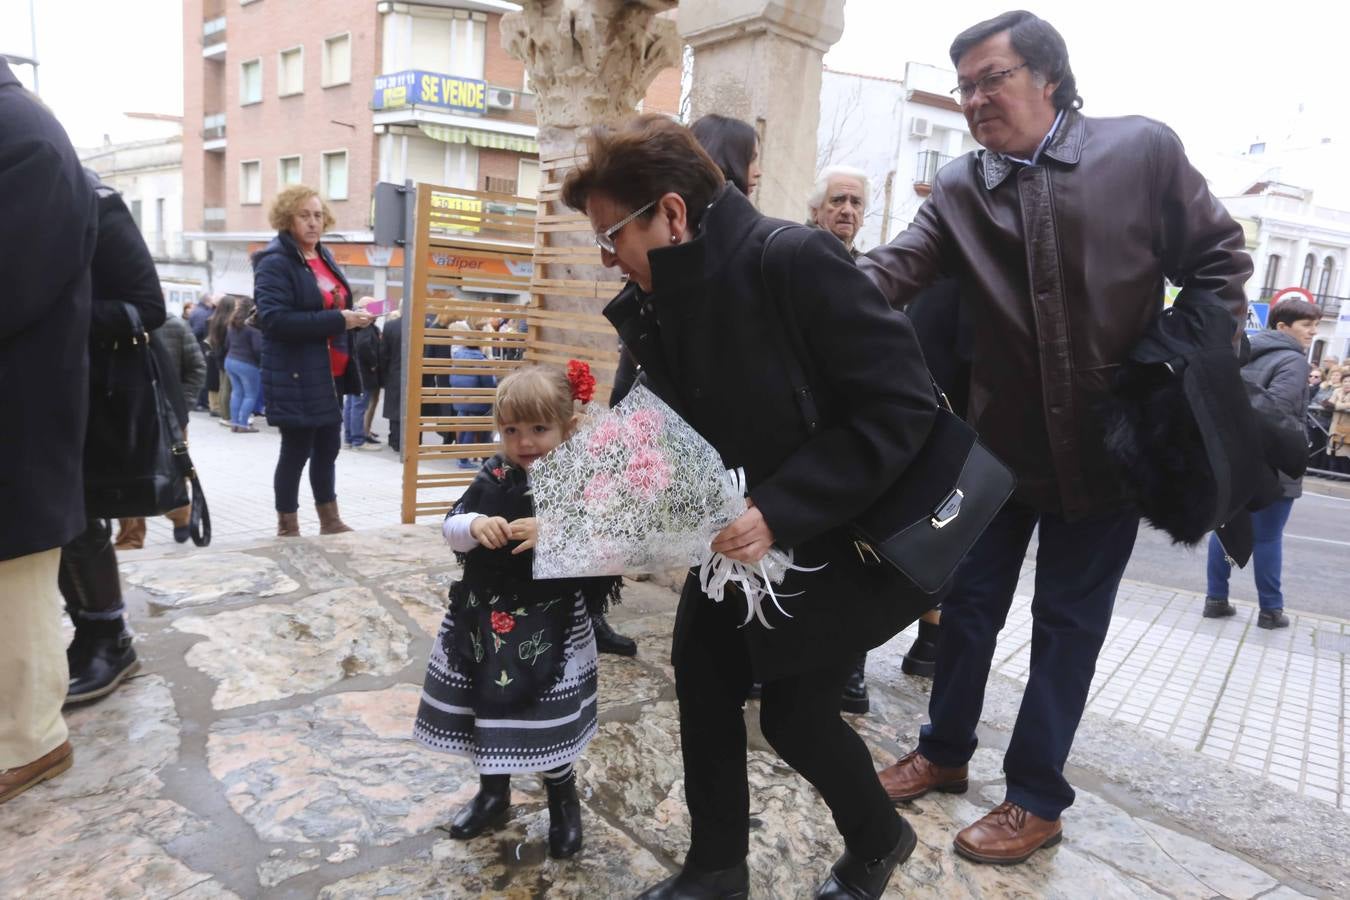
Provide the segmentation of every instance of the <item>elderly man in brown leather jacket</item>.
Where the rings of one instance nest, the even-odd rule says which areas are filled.
[[[934,687],[917,749],[880,774],[892,800],[909,801],[933,790],[963,792],[996,639],[1006,618],[1033,529],[1038,529],[1030,677],[1004,761],[1006,801],[958,835],[954,844],[961,855],[979,862],[1016,863],[1061,839],[1060,815],[1075,796],[1062,771],[1084,706],[1121,577],[1134,545],[1139,517],[1106,451],[1095,412],[1120,363],[1162,307],[1164,281],[1210,291],[1232,304],[1235,334],[1245,318],[1244,282],[1253,271],[1241,230],[1213,196],[1169,127],[1140,117],[1097,119],[1084,117],[1064,42],[1054,27],[1027,12],[1011,12],[974,26],[957,37],[949,51],[958,73],[957,93],[973,134],[984,148],[944,166],[912,225],[894,240],[858,261],[897,308],[943,273],[957,278],[975,330],[968,416],[985,442],[1015,470],[1020,485],[1014,498],[989,527],[961,567],[944,608]]]

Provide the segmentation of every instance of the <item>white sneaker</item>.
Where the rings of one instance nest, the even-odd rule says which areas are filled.
[[[378,444],[374,444],[367,442],[359,445],[355,445],[354,449],[360,451],[370,451],[379,452],[382,448],[382,446]]]

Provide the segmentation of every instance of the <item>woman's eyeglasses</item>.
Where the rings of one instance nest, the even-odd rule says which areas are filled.
[[[655,205],[658,200],[653,200],[635,211],[604,231],[595,233],[594,237],[597,245],[600,249],[610,254],[617,254],[613,238],[623,227]]]

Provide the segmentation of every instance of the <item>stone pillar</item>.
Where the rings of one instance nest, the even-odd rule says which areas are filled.
[[[656,15],[675,7],[677,0],[520,0],[523,10],[503,16],[501,28],[502,45],[507,52],[524,63],[535,95],[541,159],[545,167],[540,183],[560,182],[563,171],[548,171],[549,160],[582,151],[579,146],[586,129],[599,124],[612,124],[632,115],[659,71],[679,63],[682,48],[673,21]],[[544,309],[597,314],[620,287],[616,274],[597,265],[542,263],[536,258],[535,277],[597,284],[593,297],[538,294]],[[612,356],[616,343],[612,335],[589,334],[541,329],[541,340],[592,347]],[[577,247],[597,251],[589,227],[536,235],[536,247]],[[561,203],[543,196],[539,213],[567,213]],[[609,373],[603,365],[597,375],[607,381]]]
[[[745,120],[755,126],[761,135],[761,160],[765,172],[756,197],[759,208],[769,215],[802,222],[807,214],[806,200],[816,174],[819,103],[824,53],[842,36],[844,0],[681,0],[678,15],[679,33],[694,51],[693,79],[690,100],[691,120],[711,111]]]

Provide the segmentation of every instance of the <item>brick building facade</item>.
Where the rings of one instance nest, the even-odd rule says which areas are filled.
[[[501,49],[500,20],[516,6],[503,0],[330,0],[320,5],[274,0],[184,0],[184,231],[209,243],[213,290],[251,293],[249,253],[273,235],[266,216],[271,199],[285,184],[302,183],[317,188],[338,220],[325,241],[339,257],[357,293],[400,296],[401,253],[373,246],[372,224],[374,184],[408,180],[531,196],[538,190],[538,166],[534,104],[521,63]],[[661,74],[643,102],[644,110],[677,113],[681,73],[674,67]]]

